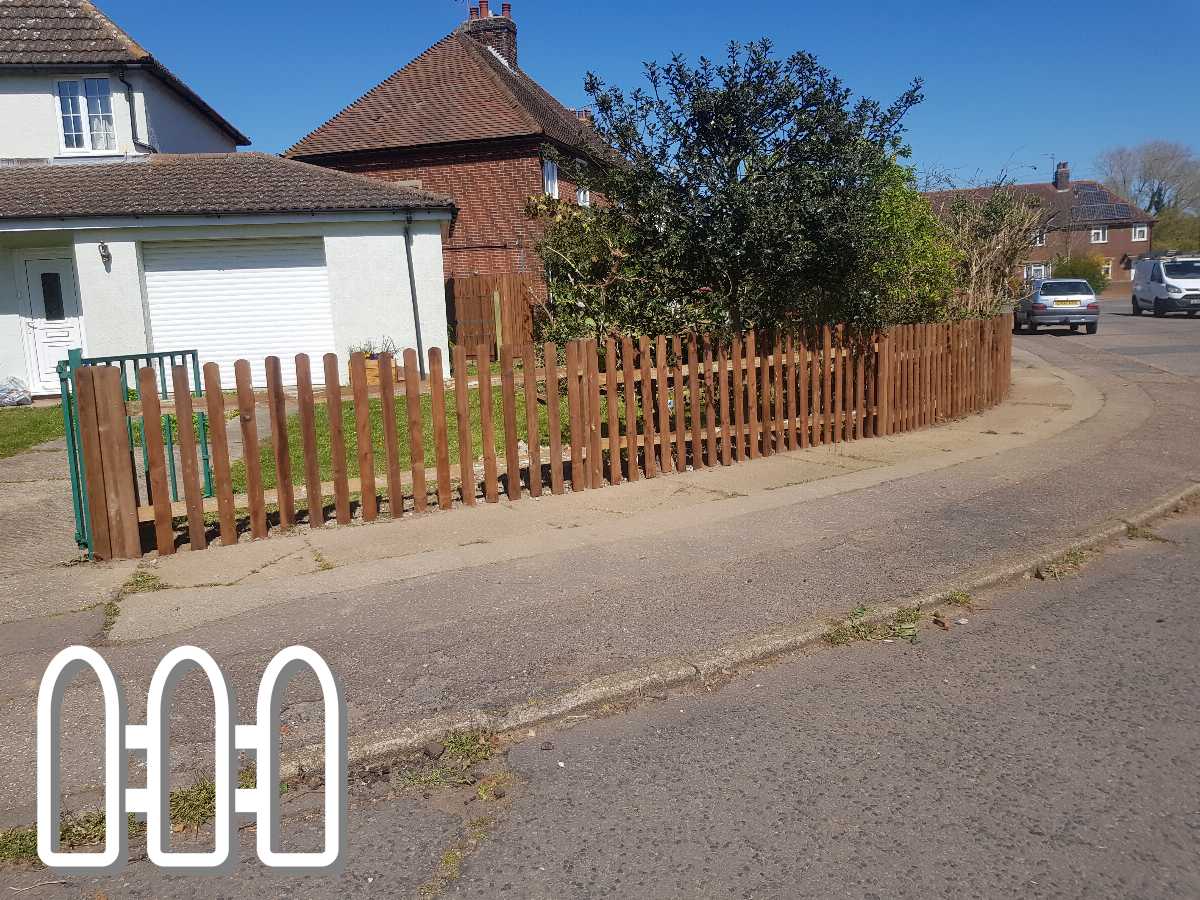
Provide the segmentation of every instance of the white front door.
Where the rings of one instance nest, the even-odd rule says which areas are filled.
[[[79,300],[72,259],[66,258],[26,257],[25,262],[26,292],[29,307],[24,322],[31,391],[35,393],[58,393],[59,387],[56,366],[59,361],[65,359],[70,348],[83,346]]]

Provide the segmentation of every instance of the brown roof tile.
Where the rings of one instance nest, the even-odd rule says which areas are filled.
[[[0,219],[51,218],[85,218],[119,216],[199,215],[376,210],[452,209],[454,203],[448,198],[371,179],[261,153],[154,155],[116,162],[63,165],[52,164],[0,167]]]
[[[518,67],[510,67],[499,55],[461,30],[447,36],[293,146],[285,155],[303,158],[359,151],[418,147],[435,144],[543,135],[567,146],[584,146],[595,141],[594,133]]]
[[[247,146],[251,141],[88,0],[0,0],[0,66],[29,66],[123,64],[150,69],[233,138],[238,145]]]
[[[1043,210],[1049,214],[1050,229],[1083,228],[1095,224],[1142,223],[1154,221],[1154,217],[1097,182],[1088,180],[1074,180],[1067,190],[1059,191],[1050,183],[1014,184],[1013,188],[1037,196]],[[969,194],[984,198],[993,188],[983,187],[929,192],[926,195],[937,209],[956,195]]]

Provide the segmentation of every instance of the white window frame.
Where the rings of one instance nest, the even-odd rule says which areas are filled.
[[[590,198],[590,190],[584,187],[577,187],[576,192],[576,200],[578,205],[584,207],[590,207],[591,203]]]
[[[1046,233],[1042,231],[1035,234],[1033,244],[1034,247],[1044,247],[1046,244]]]
[[[558,166],[552,159],[543,159],[542,163],[543,185],[543,190],[545,195],[553,199],[559,199],[560,195],[559,187]]]
[[[107,75],[82,74],[77,76],[63,76],[52,79],[50,93],[59,141],[60,155],[69,156],[121,155],[121,142],[117,132],[116,108],[113,101],[112,80]],[[91,114],[89,110],[86,83],[90,80],[107,82],[110,108],[109,116],[112,120],[114,146],[110,149],[94,149],[90,124]],[[76,83],[79,87],[78,100],[84,147],[67,147],[60,97],[60,84]]]
[[[1090,231],[1090,243],[1095,244],[1108,243],[1108,226],[1104,225],[1099,226],[1093,226]]]
[[[1111,280],[1114,260],[1110,258],[1105,258],[1102,262],[1101,270],[1103,275]]]
[[[1149,238],[1149,228],[1148,224],[1134,224],[1131,229],[1131,240],[1136,241],[1147,241]]]
[[[1025,275],[1025,280],[1030,282],[1051,277],[1050,272],[1051,268],[1049,263],[1032,263],[1024,265]],[[1035,270],[1040,270],[1040,274],[1035,274]]]

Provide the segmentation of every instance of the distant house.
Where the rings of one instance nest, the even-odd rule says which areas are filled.
[[[1051,277],[1053,258],[1083,253],[1099,255],[1103,260],[1110,278],[1116,284],[1131,282],[1133,262],[1141,255],[1150,251],[1154,217],[1095,181],[1072,181],[1068,162],[1059,162],[1051,182],[1013,185],[1017,189],[1029,193],[1037,198],[1048,217],[1046,231],[1036,236],[1018,267],[1018,273],[1027,279]],[[928,195],[935,205],[945,202],[959,191],[937,191]],[[964,189],[977,193],[986,189]]]
[[[444,251],[446,276],[531,272],[540,279],[540,264],[534,251],[539,227],[524,214],[529,197],[543,194],[584,204],[591,203],[588,194],[567,181],[543,151],[552,146],[564,153],[583,156],[594,137],[586,114],[565,108],[518,66],[516,26],[510,4],[504,2],[498,15],[490,10],[488,0],[481,0],[461,26],[293,146],[287,157],[450,195],[459,210],[455,230]]]
[[[257,153],[236,153],[250,140],[87,0],[0,0],[0,334],[0,379],[16,375],[40,395],[58,391],[55,365],[74,346],[90,356],[196,349],[204,360],[220,362],[228,379],[239,356],[254,362],[258,380],[265,355],[281,355],[288,378],[294,353],[345,352],[351,343],[388,334],[401,346],[447,345],[441,245],[453,219],[453,203],[443,197]]]

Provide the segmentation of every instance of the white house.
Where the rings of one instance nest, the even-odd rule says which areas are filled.
[[[260,381],[264,356],[278,354],[290,379],[293,354],[346,353],[352,343],[389,336],[400,346],[447,347],[447,329],[442,272],[442,240],[454,221],[452,201],[427,193],[262,154],[235,152],[249,140],[86,0],[0,0],[0,236],[0,378],[18,376],[37,394],[57,392],[56,364],[71,347],[83,347],[85,357],[195,348],[203,361],[219,361],[228,379],[239,356],[251,360]]]

